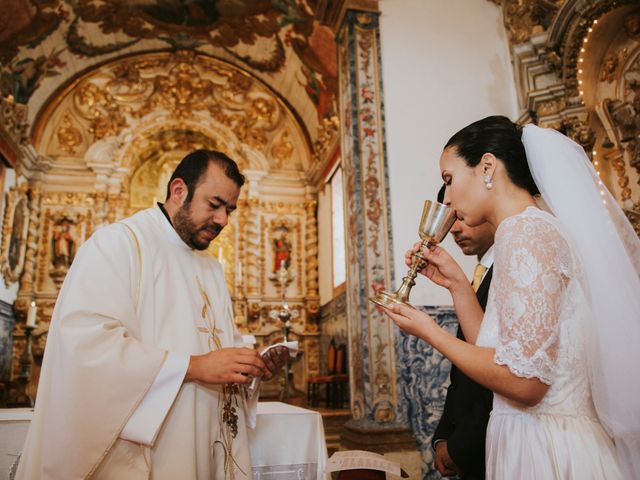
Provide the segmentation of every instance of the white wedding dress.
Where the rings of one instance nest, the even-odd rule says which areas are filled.
[[[573,252],[559,222],[552,215],[530,206],[521,213],[503,221],[496,231],[494,274],[485,315],[476,344],[496,349],[494,360],[497,364],[506,365],[516,376],[537,379],[550,386],[542,401],[533,407],[525,407],[495,393],[486,439],[487,475],[488,480],[557,479],[602,479],[613,480],[621,478],[616,459],[613,443],[598,420],[592,398],[588,372],[586,343],[591,312],[578,259]]]

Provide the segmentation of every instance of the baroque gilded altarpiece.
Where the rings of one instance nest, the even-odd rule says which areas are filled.
[[[620,203],[635,229],[640,236],[640,9],[636,0],[566,0],[542,1],[492,0],[502,7],[504,22],[510,41],[517,89],[522,110],[521,123],[533,121],[542,126],[555,128],[565,133],[583,146],[589,155],[602,181]]]
[[[177,162],[193,148],[217,148],[237,160],[247,179],[239,201],[238,210],[221,236],[212,243],[211,253],[223,262],[239,329],[256,337],[259,346],[281,340],[283,328],[267,314],[278,305],[281,296],[273,277],[275,254],[273,238],[286,232],[289,249],[288,269],[294,278],[287,291],[287,302],[301,314],[292,321],[292,337],[301,341],[302,359],[294,365],[296,386],[302,390],[307,376],[319,373],[317,315],[319,308],[317,250],[316,199],[303,172],[308,171],[312,156],[308,138],[288,106],[257,78],[228,63],[190,50],[135,55],[105,64],[75,79],[54,97],[36,121],[33,139],[38,154],[31,158],[30,219],[25,260],[15,311],[23,321],[31,299],[37,300],[39,325],[33,335],[35,357],[42,355],[49,321],[59,288],[78,247],[101,225],[114,222],[164,199],[167,181]],[[14,346],[14,377],[18,371],[18,357],[23,348],[22,322],[17,322]],[[37,375],[32,375],[31,388],[37,383]]]

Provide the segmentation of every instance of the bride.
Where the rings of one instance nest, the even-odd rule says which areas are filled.
[[[495,392],[493,409],[486,435],[487,479],[611,479],[640,477],[640,376],[636,370],[640,363],[640,279],[639,274],[640,242],[623,213],[595,173],[581,147],[556,131],[529,125],[522,129],[504,117],[494,116],[473,123],[455,134],[446,145],[439,163],[446,188],[445,199],[468,226],[476,226],[486,221],[496,227],[494,273],[485,316],[463,271],[442,247],[435,247],[427,254],[428,264],[421,273],[450,291],[467,343],[452,336],[421,311],[399,305],[384,310],[404,330],[430,343],[468,376]],[[535,199],[540,192],[545,209],[540,209]]]

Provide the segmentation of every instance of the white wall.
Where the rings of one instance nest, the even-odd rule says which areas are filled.
[[[11,187],[15,186],[16,182],[15,170],[8,167],[5,171],[4,190],[2,193],[3,198],[2,205],[2,212],[0,212],[0,221],[4,220],[4,210],[6,207],[6,192],[8,192]],[[0,277],[0,300],[4,301],[11,304],[15,301],[17,295],[18,285],[17,281],[8,288]]]
[[[515,120],[518,115],[516,93],[506,36],[499,7],[487,0],[381,0],[381,46],[387,149],[390,179],[392,226],[394,245],[395,278],[397,287],[407,270],[403,260],[404,253],[418,238],[417,231],[423,200],[434,199],[441,184],[438,162],[442,148],[451,135],[471,122],[492,114],[503,114]],[[449,292],[420,277],[411,294],[411,302],[418,305],[451,305]],[[470,274],[476,262],[474,258],[464,257],[449,237],[444,245],[458,260]]]

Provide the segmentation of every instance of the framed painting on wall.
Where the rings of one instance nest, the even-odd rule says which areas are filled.
[[[6,286],[8,287],[19,279],[24,267],[29,221],[29,211],[28,184],[24,183],[11,188],[7,193],[2,231],[2,241],[0,249],[0,267]]]

